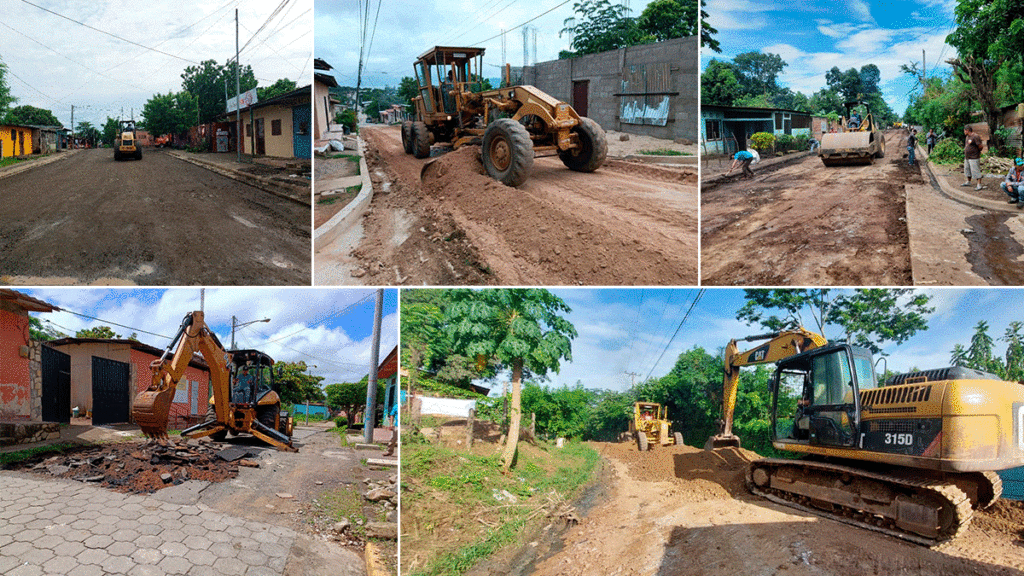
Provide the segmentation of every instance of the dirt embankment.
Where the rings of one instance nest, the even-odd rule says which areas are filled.
[[[531,574],[539,576],[579,576],[597,574],[640,576],[693,574],[731,576],[739,574],[841,576],[852,574],[893,575],[1019,575],[1024,567],[1024,504],[1001,500],[988,511],[978,512],[963,536],[939,549],[929,549],[781,506],[747,493],[742,479],[748,461],[757,457],[753,452],[733,448],[710,453],[688,446],[660,448],[640,454],[632,443],[596,445],[614,471],[605,486],[607,496],[541,558],[523,569],[506,572],[494,567],[489,574]]]
[[[904,285],[912,283],[905,200],[907,185],[924,183],[919,166],[909,167],[901,157],[901,135],[893,131],[886,135],[886,157],[866,166],[825,167],[817,156],[809,156],[792,164],[756,171],[753,180],[736,180],[702,192],[702,282],[711,285]]]
[[[438,157],[419,177],[425,161],[403,153],[398,129],[366,129],[367,158],[377,191],[369,214],[363,222],[365,236],[353,254],[365,267],[356,275],[404,284],[515,284],[567,285],[692,284],[696,282],[696,175],[691,171],[612,161],[593,174],[569,172],[556,157],[537,158],[530,179],[520,188],[509,188],[487,177],[478,159],[478,148],[470,146]]]

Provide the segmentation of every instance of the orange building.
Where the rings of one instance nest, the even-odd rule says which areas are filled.
[[[27,312],[49,312],[60,309],[52,305],[11,289],[0,289],[0,419],[39,421],[42,417],[42,380],[33,378],[33,367],[40,363],[40,344],[31,340],[29,327],[30,319]]]

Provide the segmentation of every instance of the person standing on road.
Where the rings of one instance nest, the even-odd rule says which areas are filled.
[[[964,170],[966,181],[960,186],[969,186],[973,178],[976,184],[975,190],[982,190],[981,181],[982,175],[980,167],[980,160],[982,143],[979,135],[975,133],[970,125],[965,125],[964,129],[965,139],[964,156],[965,154]]]
[[[755,157],[753,153],[747,150],[739,150],[734,156],[734,160],[729,170],[730,173],[739,166],[742,168],[742,178],[751,178],[754,176],[753,172],[750,168],[750,166]]]
[[[927,150],[929,158],[935,145],[937,140],[937,136],[934,131],[934,129],[930,129],[926,137]]]
[[[915,162],[915,151],[917,142],[916,137],[917,130],[912,129],[907,139],[907,144],[909,165],[913,166]]]
[[[1007,174],[1006,178],[1001,187],[1010,197],[1009,203],[1016,203],[1018,208],[1024,208],[1024,159],[1017,157],[1014,161],[1014,165]]]

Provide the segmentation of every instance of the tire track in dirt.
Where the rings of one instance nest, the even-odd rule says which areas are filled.
[[[626,162],[592,173],[575,173],[565,168],[557,158],[538,158],[528,181],[517,190],[497,183],[483,173],[476,147],[466,147],[435,159],[420,183],[420,171],[426,162],[404,154],[398,128],[365,129],[371,171],[380,170],[392,184],[386,199],[375,197],[372,213],[364,224],[368,235],[353,254],[399,269],[408,283],[572,285],[691,284],[696,282],[697,236],[695,176],[688,172],[639,166],[634,174]],[[393,243],[381,210],[405,211],[413,220],[409,237]],[[449,271],[430,267],[434,260],[444,260]]]
[[[909,240],[906,224],[905,184],[923,182],[918,166],[908,167],[901,158],[894,158],[899,136],[894,133],[887,135],[889,156],[868,166],[825,167],[816,155],[763,174],[756,174],[754,179],[733,181],[702,193],[702,283],[712,285],[903,285],[911,283]]]

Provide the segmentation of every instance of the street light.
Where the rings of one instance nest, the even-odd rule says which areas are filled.
[[[235,348],[235,334],[236,328],[243,327],[252,324],[262,322],[270,322],[270,319],[268,318],[241,323],[238,323],[236,317],[232,315],[231,319],[232,323],[231,342],[231,349],[234,350]]]

